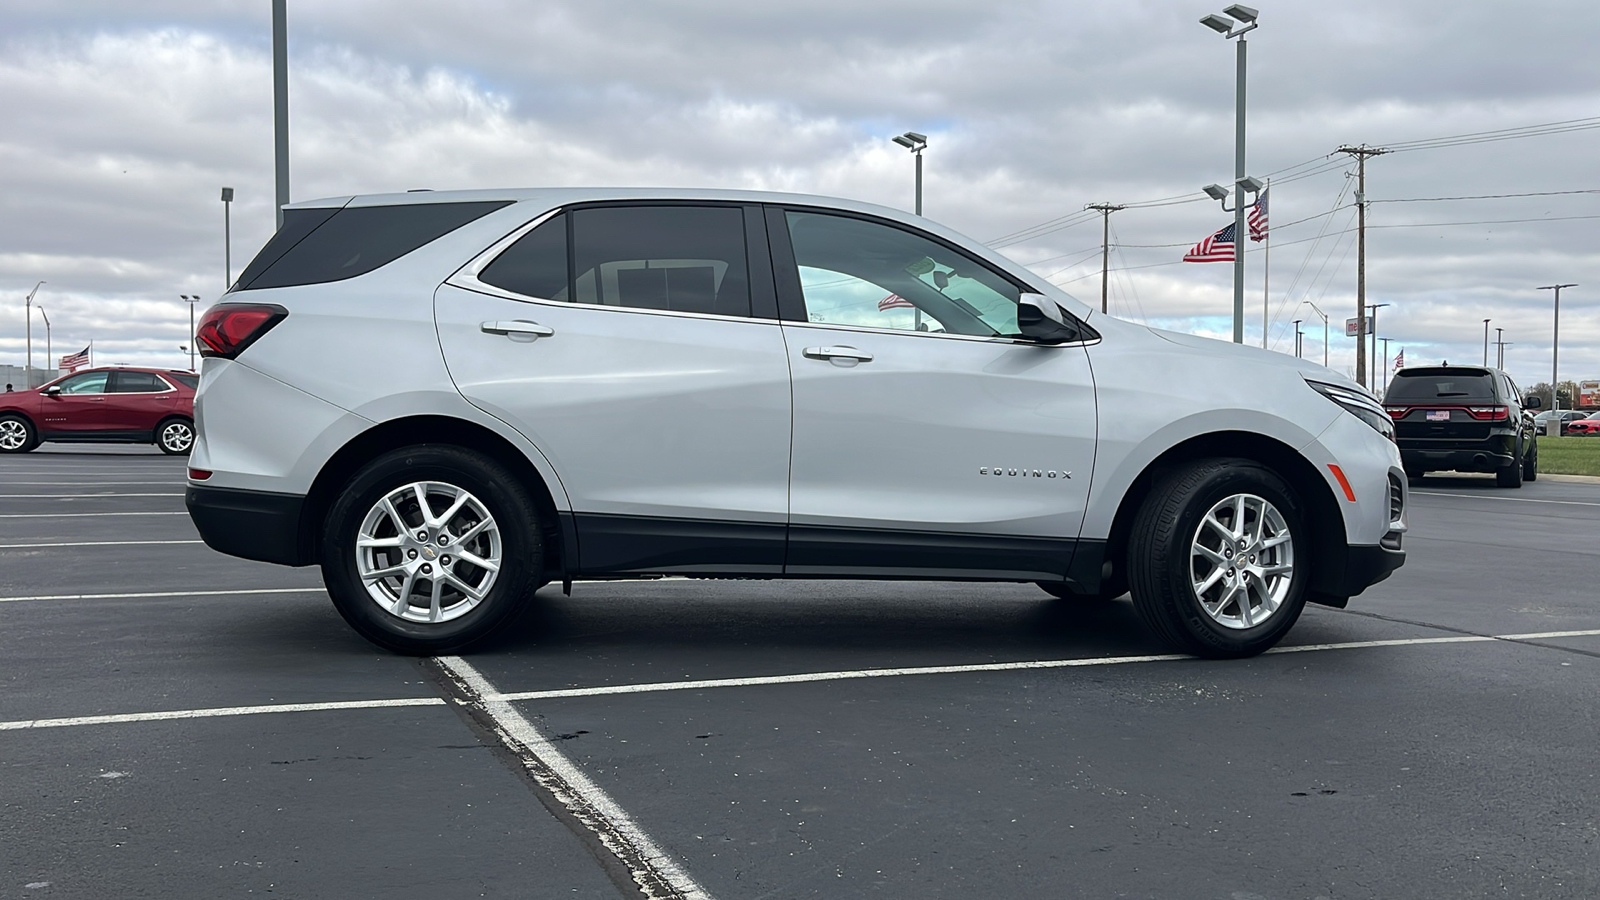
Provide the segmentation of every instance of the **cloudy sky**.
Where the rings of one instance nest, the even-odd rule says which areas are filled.
[[[289,0],[292,199],[416,188],[594,185],[733,187],[821,193],[910,208],[913,161],[888,138],[907,129],[928,134],[925,213],[1002,250],[1090,303],[1099,298],[1099,216],[1081,213],[1086,202],[1132,204],[1114,215],[1110,312],[1136,321],[1214,336],[1231,333],[1231,266],[1177,262],[1187,247],[1231,219],[1196,189],[1232,176],[1233,47],[1196,21],[1214,8],[1201,0],[1125,0],[1115,3],[942,0],[806,0],[778,5],[706,0],[457,0],[448,4],[410,0]],[[1354,185],[1343,143],[1395,148],[1368,163],[1368,303],[1385,303],[1378,329],[1410,362],[1482,360],[1483,318],[1505,330],[1507,368],[1526,385],[1550,378],[1551,282],[1578,282],[1562,298],[1561,377],[1600,378],[1600,53],[1600,7],[1577,0],[1262,3],[1262,26],[1250,35],[1250,173],[1273,176],[1269,346],[1293,352],[1292,319],[1305,319],[1307,356],[1321,357],[1322,323],[1306,300],[1332,316],[1331,366],[1348,371],[1355,353],[1341,326],[1355,307]],[[94,341],[97,361],[186,366],[187,293],[211,302],[224,290],[221,185],[233,186],[233,267],[236,274],[273,228],[270,0],[0,0],[0,364],[24,362],[24,297],[38,280],[57,356]],[[1261,341],[1263,255],[1250,248],[1247,341]],[[44,362],[44,326],[34,317],[35,364]]]

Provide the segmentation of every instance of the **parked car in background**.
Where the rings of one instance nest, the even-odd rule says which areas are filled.
[[[1563,433],[1573,435],[1600,436],[1600,411],[1589,414],[1584,418],[1571,420],[1564,425]]]
[[[1537,414],[1534,418],[1536,433],[1543,436],[1546,432],[1547,424],[1551,419],[1560,420],[1559,433],[1563,435],[1568,434],[1569,423],[1583,418],[1588,414],[1579,410],[1546,410]]]
[[[555,189],[346,197],[287,206],[281,228],[197,329],[204,359],[186,506],[206,543],[231,555],[291,565],[320,565],[333,603],[353,628],[374,642],[407,653],[450,652],[492,632],[547,582],[662,574],[720,577],[1029,581],[1062,598],[1114,598],[1131,590],[1138,615],[1170,647],[1213,658],[1254,655],[1277,643],[1309,601],[1338,607],[1403,564],[1406,488],[1389,416],[1350,378],[1301,359],[1105,317],[1015,262],[924,218],[848,200],[753,192]]]
[[[0,393],[0,453],[24,453],[44,442],[97,443],[153,443],[167,454],[188,454],[194,441],[194,398],[199,376],[192,372],[150,368],[96,367],[59,378],[36,389]]]
[[[1540,405],[1539,397],[1525,397],[1506,372],[1489,366],[1443,366],[1404,368],[1392,378],[1383,403],[1393,420],[1406,475],[1415,481],[1431,471],[1493,472],[1500,486],[1515,488],[1537,477],[1537,445],[1532,411]]]

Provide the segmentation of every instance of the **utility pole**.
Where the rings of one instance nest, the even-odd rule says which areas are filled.
[[[282,208],[290,203],[289,174],[287,40],[286,15],[286,0],[272,0],[272,25],[274,92],[275,184],[276,228],[282,228],[284,214]]]
[[[1338,148],[1335,152],[1344,153],[1355,157],[1358,162],[1358,189],[1356,195],[1358,213],[1357,328],[1357,350],[1356,369],[1358,384],[1364,381],[1366,369],[1365,350],[1366,332],[1366,321],[1365,216],[1367,205],[1365,197],[1365,161],[1370,156],[1380,155],[1389,151],[1381,148],[1345,145]]]
[[[1113,212],[1123,210],[1125,206],[1106,203],[1088,204],[1084,209],[1102,212],[1103,220],[1102,263],[1102,276],[1101,305],[1102,313],[1108,313],[1108,275],[1109,253],[1109,215]]]
[[[1543,290],[1548,289],[1554,291],[1554,315],[1552,353],[1552,376],[1551,380],[1552,398],[1552,409],[1559,410],[1558,352],[1559,336],[1559,303],[1560,293],[1563,288],[1573,287],[1577,284],[1555,284],[1548,286],[1542,286],[1537,289]]]

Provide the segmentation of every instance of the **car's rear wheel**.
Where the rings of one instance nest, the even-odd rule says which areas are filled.
[[[1295,622],[1303,608],[1308,577],[1309,537],[1301,502],[1279,475],[1254,462],[1242,459],[1210,459],[1179,467],[1158,480],[1133,523],[1129,548],[1129,573],[1135,608],[1148,626],[1171,648],[1201,656],[1225,658],[1253,656],[1275,645]]]
[[[155,443],[167,455],[186,455],[191,451],[194,441],[194,432],[193,423],[185,418],[172,418],[164,421],[157,426],[155,433]]]
[[[1523,480],[1528,482],[1536,481],[1538,474],[1538,444],[1537,437],[1535,437],[1523,464]]]
[[[1510,465],[1501,467],[1496,470],[1496,480],[1498,486],[1506,488],[1521,488],[1523,481],[1523,467],[1522,452],[1523,448],[1519,439],[1517,446],[1517,454]]]
[[[0,453],[22,453],[30,451],[38,445],[37,433],[32,424],[25,417],[15,414],[0,415]]]
[[[523,607],[543,578],[543,551],[538,510],[532,497],[515,475],[493,460],[463,448],[425,445],[393,451],[369,463],[353,477],[331,507],[323,540],[323,578],[338,611],[355,630],[375,643],[398,652],[421,655],[453,652],[481,639]]]

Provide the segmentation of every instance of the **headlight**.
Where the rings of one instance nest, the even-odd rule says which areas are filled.
[[[1396,437],[1392,419],[1382,407],[1366,393],[1337,385],[1307,380],[1307,385],[1393,442]]]

